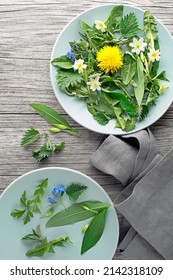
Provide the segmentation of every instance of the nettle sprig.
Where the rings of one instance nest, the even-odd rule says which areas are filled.
[[[32,151],[32,154],[34,158],[35,158],[37,162],[40,162],[50,157],[53,153],[57,153],[63,150],[65,146],[65,142],[62,142],[53,146],[49,135],[47,132],[42,134],[36,129],[34,128],[29,128],[24,134],[21,141],[21,146],[26,147],[36,142],[42,135],[44,138],[44,144],[42,145],[37,149]],[[41,104],[30,104],[31,107],[43,118],[50,124],[53,126],[49,128],[49,132],[53,133],[66,132],[77,136],[78,134],[77,130],[76,130],[61,116],[53,109],[51,107]]]
[[[138,122],[142,121],[148,114],[151,107],[156,104],[157,98],[167,90],[168,85],[161,82],[162,80],[168,82],[163,69],[159,74],[159,65],[161,54],[158,35],[157,24],[154,17],[150,11],[145,11],[143,19],[143,26],[140,27],[135,13],[123,14],[124,10],[124,6],[120,5],[114,7],[111,11],[109,17],[103,21],[96,19],[92,26],[80,20],[81,33],[80,31],[81,39],[70,43],[70,49],[66,55],[55,58],[51,61],[52,65],[57,69],[56,77],[59,88],[69,95],[82,99],[86,103],[88,111],[92,114],[94,119],[101,125],[105,125],[112,119],[116,120],[115,128],[120,128],[127,132],[133,130]]]

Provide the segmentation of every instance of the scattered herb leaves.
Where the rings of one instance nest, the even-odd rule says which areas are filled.
[[[67,186],[66,190],[66,194],[69,196],[70,200],[76,201],[79,197],[88,187],[84,185],[77,183],[71,183],[71,184]]]

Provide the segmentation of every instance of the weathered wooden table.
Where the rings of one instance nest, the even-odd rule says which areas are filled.
[[[96,0],[90,1],[70,0],[0,0],[0,192],[2,192],[14,179],[23,174],[34,169],[50,166],[61,166],[75,169],[86,174],[98,182],[107,192],[113,201],[121,190],[121,185],[112,177],[104,174],[90,166],[88,162],[89,157],[95,150],[99,142],[101,135],[88,130],[80,126],[69,118],[58,103],[51,86],[49,72],[50,57],[53,45],[58,35],[66,24],[75,16],[89,8],[94,7],[99,5],[103,5],[103,1]],[[53,156],[48,160],[43,163],[37,164],[31,153],[31,148],[25,149],[20,147],[21,138],[25,130],[31,127],[35,127],[44,132],[49,127],[47,123],[34,113],[29,106],[30,103],[41,103],[52,106],[74,126],[80,133],[80,138],[74,137],[64,133],[60,134],[52,135],[53,143],[63,141],[67,142],[65,150],[61,153]],[[173,33],[173,4],[172,0],[150,0],[135,1],[121,1],[122,3],[136,6],[145,9],[150,9],[159,20]],[[164,116],[150,127],[160,147],[162,153],[165,154],[173,145],[173,106],[171,106]],[[121,2],[117,1],[106,0],[104,4]],[[122,257],[118,252],[115,256],[116,259],[122,259]]]

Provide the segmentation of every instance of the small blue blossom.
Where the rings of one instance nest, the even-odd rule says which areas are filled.
[[[70,47],[72,48],[67,52],[66,56],[69,60],[70,58],[73,64],[75,60],[74,51],[74,47]]]
[[[53,194],[56,195],[63,193],[65,189],[64,185],[57,185],[59,186],[55,187],[54,188],[52,191]]]
[[[49,196],[48,201],[50,204],[55,204],[56,202],[54,198],[50,197]]]

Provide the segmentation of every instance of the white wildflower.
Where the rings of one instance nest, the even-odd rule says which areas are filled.
[[[76,59],[73,66],[74,70],[78,70],[78,71],[80,74],[84,72],[83,71],[87,66],[88,65],[84,64],[84,60],[82,59],[78,59],[77,61]]]
[[[150,50],[148,54],[148,57],[151,62],[159,61],[160,59],[160,50],[155,50],[154,48],[150,48]]]
[[[101,32],[105,32],[106,27],[107,28],[104,22],[103,22],[99,20],[95,20],[95,25],[96,29],[101,30]]]
[[[141,37],[139,40],[135,38],[133,38],[133,42],[128,45],[131,47],[132,47],[132,52],[138,54],[139,56],[140,52],[144,52],[145,48],[147,45],[147,43],[145,43],[143,38]]]
[[[100,77],[98,76],[94,79],[95,78],[90,78],[90,81],[86,83],[88,84],[86,85],[89,85],[91,90],[94,91],[98,90],[99,92],[101,90],[101,86],[100,88],[101,83],[99,81]]]

